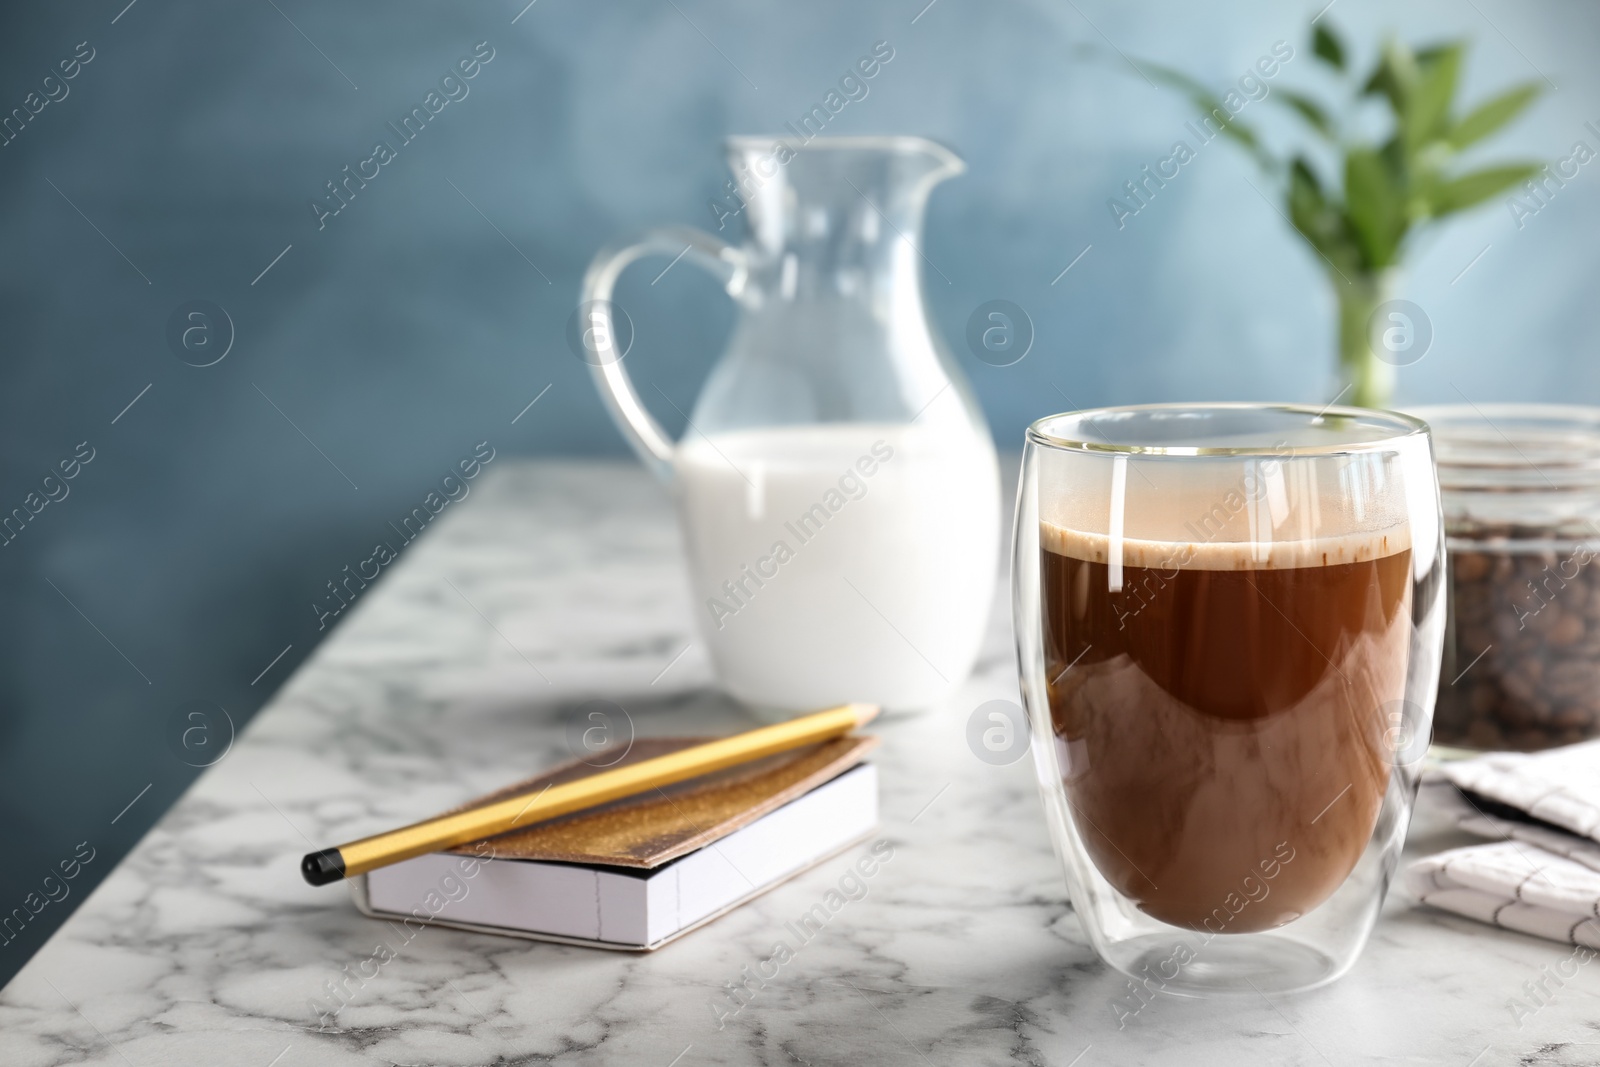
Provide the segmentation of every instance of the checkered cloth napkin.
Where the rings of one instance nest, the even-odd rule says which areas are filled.
[[[1600,948],[1600,740],[1537,753],[1496,753],[1443,765],[1429,775],[1431,781],[1453,784],[1451,803],[1458,827],[1493,842],[1455,849],[1414,862],[1405,875],[1406,888],[1424,903],[1456,914],[1547,939]]]

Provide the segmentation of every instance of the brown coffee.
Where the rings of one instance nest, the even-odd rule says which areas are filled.
[[[1326,900],[1352,871],[1372,835],[1392,765],[1391,714],[1403,694],[1411,629],[1410,543],[1395,532],[1279,544],[1119,542],[1046,524],[1041,526],[1043,627],[1051,712],[1068,802],[1085,846],[1102,875],[1143,911],[1168,924],[1216,933],[1254,932],[1288,923]]]

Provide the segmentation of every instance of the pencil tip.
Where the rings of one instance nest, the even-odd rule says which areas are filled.
[[[849,706],[855,711],[858,727],[866,725],[878,716],[881,710],[879,706],[874,704],[856,703]]]

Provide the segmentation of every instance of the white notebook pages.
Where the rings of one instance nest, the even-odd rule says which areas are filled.
[[[724,912],[867,836],[878,823],[878,784],[875,766],[863,763],[708,846],[652,870],[506,859],[485,859],[469,878],[462,875],[462,856],[434,853],[375,870],[351,883],[359,907],[370,915],[401,918],[432,915],[431,923],[627,949],[650,949]]]

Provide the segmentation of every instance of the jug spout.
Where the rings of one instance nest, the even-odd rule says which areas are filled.
[[[865,206],[888,223],[889,235],[910,236],[920,229],[923,207],[932,188],[943,180],[963,173],[967,165],[954,151],[934,141],[914,136],[805,137],[791,136],[734,136],[727,141],[728,162],[733,176],[721,201],[713,200],[711,207],[721,228],[730,214],[744,214],[753,244],[772,250],[816,232],[826,218],[852,214],[855,208]]]
[[[907,161],[908,171],[920,166],[924,171],[922,180],[927,190],[949,178],[958,176],[967,170],[965,161],[951,149],[940,143],[922,138],[906,136],[882,139],[891,143],[891,150],[903,155]]]

